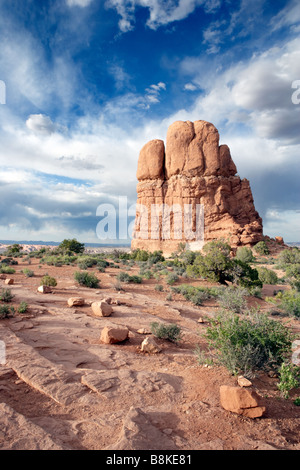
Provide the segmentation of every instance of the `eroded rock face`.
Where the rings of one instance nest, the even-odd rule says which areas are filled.
[[[140,152],[137,173],[138,184],[136,189],[138,194],[135,227],[132,243],[132,249],[162,250],[165,254],[176,250],[180,242],[187,243],[189,249],[201,249],[203,244],[214,239],[224,238],[234,247],[245,245],[253,245],[262,239],[262,220],[255,209],[249,181],[238,176],[236,167],[231,157],[228,145],[219,145],[219,133],[213,124],[205,121],[188,122],[176,121],[168,128],[166,145],[160,140],[153,140],[147,143]]]

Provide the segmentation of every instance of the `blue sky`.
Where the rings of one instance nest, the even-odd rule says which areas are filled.
[[[286,241],[300,241],[300,212],[299,169],[300,145],[300,92],[297,83],[300,79],[300,5],[298,0],[124,0],[12,0],[0,2],[0,83],[5,86],[5,100],[0,96],[0,239],[60,241],[65,238],[75,237],[82,242],[100,242],[96,232],[99,215],[97,208],[103,204],[111,204],[118,208],[119,196],[127,197],[129,208],[136,202],[136,170],[139,151],[148,140],[156,138],[165,139],[168,126],[176,120],[208,120],[219,129],[221,143],[228,144],[240,175],[250,180],[256,207],[263,219],[265,234],[271,236],[282,235]]]

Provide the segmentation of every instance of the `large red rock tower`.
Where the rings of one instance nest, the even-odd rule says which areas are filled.
[[[200,250],[203,244],[214,239],[224,239],[233,247],[255,244],[263,238],[262,220],[255,209],[251,189],[247,178],[241,181],[227,145],[219,145],[219,133],[213,124],[200,120],[193,122],[175,121],[169,128],[167,133],[166,148],[162,140],[151,140],[140,151],[137,173],[137,207],[135,225],[131,247],[134,249],[161,250],[165,253],[170,253],[176,250],[180,242],[185,242],[190,250]]]

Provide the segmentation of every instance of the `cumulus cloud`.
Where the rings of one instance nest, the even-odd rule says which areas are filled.
[[[51,134],[56,131],[57,126],[53,123],[49,116],[48,116],[41,114],[36,114],[34,115],[30,115],[26,121],[26,126],[32,131],[39,134],[43,134],[47,135]]]

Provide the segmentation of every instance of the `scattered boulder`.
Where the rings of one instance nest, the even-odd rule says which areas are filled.
[[[141,350],[142,352],[146,352],[152,354],[156,354],[162,351],[161,350],[161,349],[153,337],[149,336],[150,337],[145,338],[142,343],[141,346]]]
[[[85,304],[85,300],[83,298],[79,297],[70,297],[67,302],[69,307],[78,306],[83,306]]]
[[[38,287],[37,291],[41,293],[52,293],[52,291],[51,287],[44,285],[42,285]]]
[[[266,408],[263,406],[261,406],[261,399],[257,393],[253,390],[249,390],[245,388],[238,387],[232,386],[222,385],[220,388],[220,399],[221,405],[225,410],[242,415],[249,418],[254,418],[261,417],[265,414]]]
[[[101,301],[99,302],[93,302],[91,305],[92,310],[94,315],[98,316],[99,317],[107,317],[111,315],[113,311],[113,310],[110,304],[105,301]]]
[[[14,279],[10,278],[6,279],[5,280],[5,284],[10,285],[14,284]]]
[[[125,341],[128,337],[129,333],[129,331],[127,327],[123,327],[115,326],[113,327],[104,327],[101,333],[100,340],[102,342],[106,344],[113,344]]]

